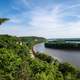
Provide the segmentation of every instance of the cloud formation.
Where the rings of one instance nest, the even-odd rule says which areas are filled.
[[[45,0],[37,2],[37,4],[34,2],[37,0],[30,1],[32,0],[17,0],[17,1],[15,0],[15,6],[13,5],[11,5],[13,10],[17,12],[18,10],[19,12],[18,14],[10,15],[9,17],[11,18],[10,22],[8,22],[1,26],[0,32],[1,34],[3,33],[7,34],[6,33],[13,35],[22,36],[40,36],[48,38],[61,38],[68,37],[72,38],[70,37],[76,37],[74,38],[80,37],[80,12],[79,7],[80,9],[80,3],[79,1],[75,3],[74,4],[74,0],[72,0],[73,2],[71,4],[64,2],[63,3],[61,2],[56,3],[55,0],[54,1],[54,3],[50,2],[48,5],[48,3],[44,3],[44,5],[42,5],[40,4],[44,2],[42,1],[47,1]],[[46,0],[48,1],[50,1],[48,0]],[[60,0],[56,0],[58,1]],[[51,1],[53,0],[50,0]]]

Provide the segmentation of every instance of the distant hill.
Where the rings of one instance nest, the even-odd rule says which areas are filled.
[[[48,39],[48,41],[52,41],[59,40],[70,41],[80,41],[80,38],[56,38],[52,39]]]

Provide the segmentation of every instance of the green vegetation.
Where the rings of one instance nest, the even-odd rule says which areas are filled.
[[[0,18],[0,25],[6,21],[10,19],[7,18]]]
[[[35,44],[45,42],[47,40],[45,38],[32,36],[33,37],[29,36],[27,37],[20,37],[20,40],[26,44],[29,48],[32,48]]]
[[[75,68],[71,65],[67,63],[63,63],[63,64],[59,62],[59,61],[52,58],[52,57],[45,54],[35,53],[34,58],[31,57],[31,53],[30,51],[35,44],[38,43],[45,41],[45,39],[44,38],[36,37],[18,37],[6,35],[0,35],[0,80],[80,80],[80,70]],[[32,53],[33,55],[33,52]]]
[[[61,49],[65,49],[72,50],[70,49],[76,50],[80,50],[80,39],[76,40],[69,40],[61,39],[63,40],[59,39],[61,40],[49,41],[46,43],[45,42],[45,47],[52,48]]]

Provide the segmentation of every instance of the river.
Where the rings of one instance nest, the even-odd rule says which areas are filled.
[[[67,62],[77,67],[80,67],[80,51],[78,51],[72,50],[74,51],[70,50],[65,50],[55,49],[45,48],[44,43],[41,43],[34,46],[34,51],[36,52],[45,53],[49,55],[49,56],[53,56],[52,57],[57,59],[61,62]]]

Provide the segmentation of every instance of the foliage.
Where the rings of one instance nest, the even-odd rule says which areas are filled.
[[[4,78],[2,79],[7,80],[13,80],[14,79],[14,75],[16,70],[20,64],[21,62],[21,58],[17,56],[19,55],[16,54],[11,50],[3,48],[4,49],[0,49],[0,79]]]
[[[80,50],[80,43],[77,43],[75,39],[75,41],[70,40],[72,41],[68,40],[69,41],[63,40],[59,40],[61,41],[57,40],[55,41],[47,41],[49,42],[45,43],[45,47],[52,48],[61,49],[65,49],[72,50],[70,49],[75,50]],[[79,40],[78,42],[80,42]]]
[[[36,53],[35,56],[39,58],[41,60],[45,61],[49,63],[52,63],[54,60],[52,57],[45,54]]]
[[[59,67],[59,71],[62,72],[62,73],[64,77],[64,79],[71,80],[78,80],[79,79],[79,75],[77,73],[77,69],[74,68],[71,64],[65,63],[64,64],[60,64]],[[80,71],[79,70],[79,72],[80,72]]]
[[[20,40],[24,42],[25,42],[26,45],[30,48],[32,48],[35,44],[43,42],[47,41],[46,40],[45,38],[32,36],[33,37],[20,37]]]
[[[7,18],[0,18],[0,25],[6,21],[10,19]]]
[[[0,38],[0,80],[80,80],[80,71],[75,68],[69,64],[68,63],[64,63],[62,64],[57,60],[53,59],[52,57],[45,54],[35,53],[35,58],[31,58],[30,53],[31,55],[30,51],[34,44],[38,43],[39,41],[39,43],[44,41],[44,40],[42,37],[41,39],[37,37],[37,39],[33,37],[27,37],[29,38],[25,37],[26,38],[12,36],[6,35],[1,35]]]

